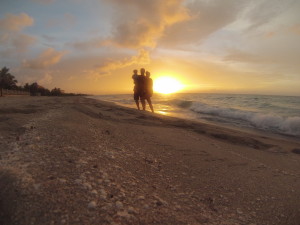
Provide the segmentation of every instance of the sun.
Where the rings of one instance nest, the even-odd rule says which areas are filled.
[[[182,84],[177,80],[175,78],[164,76],[160,77],[158,77],[158,78],[154,80],[154,91],[160,93],[164,94],[168,94],[180,91],[183,87],[183,84]]]

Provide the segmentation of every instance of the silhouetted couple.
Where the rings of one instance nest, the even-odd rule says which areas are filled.
[[[151,78],[150,77],[150,72],[145,72],[145,68],[141,68],[140,73],[142,74],[138,75],[138,71],[136,70],[133,71],[132,79],[134,80],[134,100],[139,111],[140,109],[139,101],[140,101],[142,105],[142,109],[145,110],[146,108],[146,101],[147,101],[150,108],[153,113],[154,111],[152,104],[151,99],[153,92],[153,82]]]

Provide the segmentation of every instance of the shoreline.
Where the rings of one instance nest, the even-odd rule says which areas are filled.
[[[201,111],[202,107],[198,107],[196,103],[203,104],[196,99],[201,97],[201,93],[197,98],[193,97],[175,96],[170,98],[158,97],[157,99],[153,98],[154,104],[157,100],[156,109],[156,113],[163,115],[180,118],[182,119],[195,121],[201,123],[210,124],[231,129],[238,129],[244,132],[258,133],[274,135],[299,139],[300,137],[299,129],[297,129],[296,125],[300,119],[292,115],[285,114],[287,115],[278,114],[275,112],[265,111],[265,113],[253,110],[241,109],[241,111],[233,106],[233,109],[221,105],[218,107],[214,108],[214,104],[205,103]],[[116,97],[119,95],[110,95],[110,97],[104,96],[104,99],[122,106],[132,108],[136,108],[134,104],[130,101],[131,97],[130,95],[126,95],[126,101],[124,97]],[[104,100],[96,96],[89,96],[88,98]],[[200,111],[193,111],[194,106]],[[229,112],[228,116],[223,112]],[[238,115],[235,114],[235,110],[237,110]],[[169,103],[167,99],[174,103]],[[209,98],[212,96],[206,96]],[[185,98],[191,98],[188,100]],[[186,104],[186,107],[182,106]],[[205,112],[207,108],[208,112]]]
[[[295,149],[299,149],[299,142],[276,138],[187,120],[144,112],[87,97],[22,97],[22,100],[15,98],[0,99],[0,124],[0,223],[5,224],[119,224],[281,224],[300,224],[300,164],[300,156]]]

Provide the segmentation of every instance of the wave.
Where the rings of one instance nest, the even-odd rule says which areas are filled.
[[[270,113],[261,113],[250,111],[246,111],[238,109],[221,107],[209,105],[203,103],[195,102],[190,108],[193,112],[210,115],[245,122],[256,128],[260,129],[273,131],[286,134],[292,135],[296,135],[296,136],[300,135],[300,117],[295,116],[293,117],[284,117],[280,116]]]
[[[171,101],[171,105],[172,104],[180,108],[186,109],[191,107],[193,103],[193,101],[185,100],[181,100],[175,99]]]

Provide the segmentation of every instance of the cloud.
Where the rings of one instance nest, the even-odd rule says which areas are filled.
[[[183,4],[183,0],[163,0],[165,1],[157,0],[145,1],[125,0],[121,1],[113,0],[108,2],[113,2],[117,12],[113,15],[115,16],[111,38],[108,39],[106,43],[116,45],[114,46],[129,48],[133,48],[137,49],[145,47],[155,47],[158,38],[162,36],[165,29],[170,25],[189,19],[189,16]]]
[[[20,31],[24,28],[30,26],[32,26],[34,22],[34,19],[26,14],[24,13],[22,13],[18,15],[8,14],[6,14],[5,18],[1,19],[0,20],[0,28],[1,30],[10,31],[17,32],[15,31]]]
[[[165,32],[159,43],[164,46],[171,47],[179,45],[190,44],[196,44],[206,38],[211,34],[221,29],[236,20],[241,12],[242,12],[245,5],[245,0],[238,1],[224,0],[220,1],[192,0],[186,6],[191,19],[181,21],[168,27]]]
[[[87,77],[94,80],[98,80],[99,78],[103,76],[110,75],[111,72],[115,70],[130,66],[135,64],[142,65],[146,65],[150,63],[149,52],[145,50],[141,50],[140,49],[137,56],[133,56],[129,58],[121,59],[123,60],[108,59],[105,61],[100,65],[96,65],[94,69],[89,70],[85,70],[84,72]]]
[[[108,59],[94,69],[85,71],[86,74],[94,79],[98,79],[99,76],[107,75],[111,73],[111,71],[126,67],[135,64],[146,64],[150,63],[150,49],[155,47],[158,39],[162,36],[166,28],[178,22],[189,19],[189,16],[183,4],[184,0],[167,0],[163,1],[157,0],[145,1],[125,0],[121,1],[117,0],[103,0],[114,6],[115,11],[112,26],[111,35],[108,37],[96,37],[89,40],[90,41],[75,42],[70,45],[78,49],[84,49],[101,48],[105,46],[112,48],[116,48],[120,52],[120,48],[133,50],[137,51],[137,55],[129,58],[128,57],[121,59]]]
[[[190,19],[182,0],[168,0],[162,1],[158,0],[146,1],[124,0],[123,1],[115,0],[103,0],[113,5],[115,11],[112,26],[111,35],[108,37],[95,37],[87,41],[82,41],[74,42],[68,45],[77,49],[84,50],[99,48],[108,47],[106,51],[111,51],[111,49],[117,49],[118,53],[123,49],[128,49],[137,51],[137,55],[120,59],[111,58],[104,61],[94,69],[85,71],[88,76],[96,78],[100,76],[107,75],[112,71],[129,66],[133,64],[146,64],[150,63],[150,50],[156,46],[157,41],[163,34],[167,27],[184,20]]]
[[[32,26],[34,22],[33,18],[24,13],[18,15],[8,14],[2,19],[0,19],[0,54],[7,57],[16,53],[22,53],[27,51],[28,47],[36,42],[36,38],[32,36],[23,33],[22,30],[28,26]]]
[[[105,74],[108,73],[113,70],[121,68],[126,67],[133,64],[148,64],[150,60],[149,57],[149,52],[145,50],[140,50],[137,56],[134,56],[128,59],[125,59],[120,61],[116,61],[112,60],[113,61],[108,61],[103,65],[99,67],[100,71]]]
[[[268,31],[268,33],[254,36],[244,35],[240,37],[240,39],[227,45],[223,50],[224,50],[225,57],[223,58],[225,61],[238,62],[253,64],[264,64],[267,68],[271,64],[277,67],[283,68],[287,71],[293,68],[299,68],[299,64],[297,60],[299,59],[300,55],[298,44],[299,40],[299,36],[297,33],[297,26],[291,25],[286,24],[286,27],[277,28],[272,31]]]
[[[287,11],[292,5],[295,1],[293,0],[280,1],[280,0],[271,1],[267,0],[259,0],[254,2],[250,2],[249,6],[247,8],[245,13],[244,14],[244,19],[248,21],[249,25],[248,29],[258,29],[259,27],[275,20],[283,13]]]
[[[48,48],[39,55],[36,59],[28,60],[24,60],[23,63],[23,67],[33,69],[43,69],[58,63],[61,59],[67,52],[65,51],[56,51],[56,50],[52,48]]]
[[[253,37],[261,34],[262,29],[265,36],[271,37],[277,34],[276,26],[289,23],[289,14],[293,15],[296,13],[290,12],[294,6],[296,9],[299,5],[293,5],[294,0],[280,1],[259,0],[253,1],[248,1],[242,0],[238,1],[226,0],[221,1],[191,0],[186,3],[186,8],[190,16],[190,20],[184,20],[167,27],[163,35],[158,44],[163,47],[167,47],[172,48],[177,46],[190,45],[200,44],[210,39],[212,35],[225,33],[229,34],[231,33],[240,34],[244,36]],[[297,32],[297,28],[292,31]],[[226,40],[219,40],[223,42]]]

